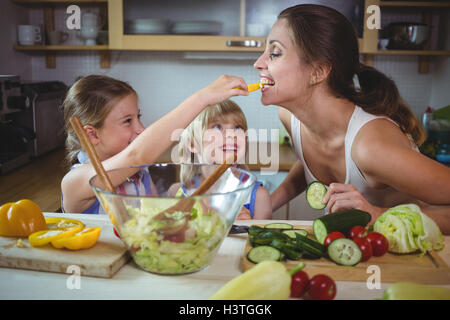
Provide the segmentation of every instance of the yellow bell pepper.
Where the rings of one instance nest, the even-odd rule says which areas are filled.
[[[15,237],[27,237],[31,234],[38,231],[47,229],[47,224],[40,208],[36,203],[28,199],[24,199],[14,203],[12,202],[4,204],[0,208],[0,236]]]
[[[304,263],[301,263],[296,267],[288,271],[282,263],[277,261],[264,261],[259,263],[254,267],[228,282],[209,299],[214,300],[283,300],[288,299],[290,295],[291,275],[304,267]]]
[[[84,225],[81,221],[73,219],[56,217],[46,217],[45,220],[48,229],[52,229],[59,228],[57,229],[63,228],[67,228],[79,226],[80,227],[84,227]]]
[[[76,227],[68,228],[64,228],[50,229],[39,231],[32,234],[28,237],[29,242],[33,247],[37,247],[42,246],[49,243],[54,240],[70,236],[82,230],[83,227],[78,226]]]
[[[70,236],[56,239],[51,242],[54,247],[59,249],[62,248],[66,248],[72,250],[77,250],[90,248],[95,245],[100,235],[101,227],[89,227],[85,228]]]

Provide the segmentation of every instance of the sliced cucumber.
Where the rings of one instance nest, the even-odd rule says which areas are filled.
[[[280,229],[287,230],[295,228],[293,226],[293,225],[285,223],[272,223],[264,226],[264,228],[269,229]]]
[[[283,230],[282,232],[287,235],[291,238],[295,240],[296,239],[296,235],[297,233],[303,236],[307,236],[308,234],[308,232],[306,230],[302,229],[292,229],[290,230]]]
[[[313,231],[316,238],[319,242],[323,244],[325,237],[330,233],[334,231],[338,231],[347,236],[352,227],[359,225],[365,227],[369,223],[371,219],[371,215],[365,211],[354,209],[348,209],[350,210],[345,210],[323,216],[314,220],[313,225]]]
[[[251,249],[249,251],[247,255],[247,259],[252,262],[256,264],[263,261],[270,260],[277,261],[281,260],[282,256],[282,255],[281,251],[273,247],[269,246],[259,246]]]
[[[362,253],[358,245],[352,240],[344,238],[340,238],[333,241],[328,247],[328,255],[331,260],[340,265],[349,266],[353,266],[359,263],[362,257]]]
[[[324,184],[318,181],[314,181],[309,184],[306,190],[306,199],[311,208],[318,210],[322,210],[327,206],[322,201],[324,197],[327,192],[327,190]]]

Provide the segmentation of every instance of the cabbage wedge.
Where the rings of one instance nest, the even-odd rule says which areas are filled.
[[[413,204],[399,205],[389,209],[378,217],[373,227],[373,230],[382,234],[386,237],[389,243],[389,251],[395,253],[412,253],[420,250],[423,254],[431,250],[440,250],[444,248],[444,238],[439,228],[435,222],[421,211],[417,205]]]

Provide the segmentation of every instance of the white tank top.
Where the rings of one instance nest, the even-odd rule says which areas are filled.
[[[353,142],[358,132],[365,124],[374,119],[383,118],[390,120],[397,125],[392,119],[384,116],[377,116],[366,112],[361,108],[355,105],[355,109],[349,122],[345,138],[345,159],[346,173],[345,184],[352,184],[363,196],[367,201],[373,205],[381,207],[391,207],[400,204],[411,202],[414,198],[407,194],[402,193],[391,187],[387,187],[382,189],[375,189],[370,186],[354,162],[351,156],[351,150]],[[303,156],[301,139],[300,122],[293,114],[291,120],[292,139],[296,154],[303,164],[306,181],[307,184],[317,180],[311,172],[306,163]],[[412,148],[418,151],[417,147],[408,135],[412,143]]]

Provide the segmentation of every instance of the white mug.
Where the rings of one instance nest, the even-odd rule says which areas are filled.
[[[17,27],[18,39],[18,43],[21,45],[32,45],[36,43],[40,43],[42,40],[41,31],[40,27],[32,25],[20,25]]]

